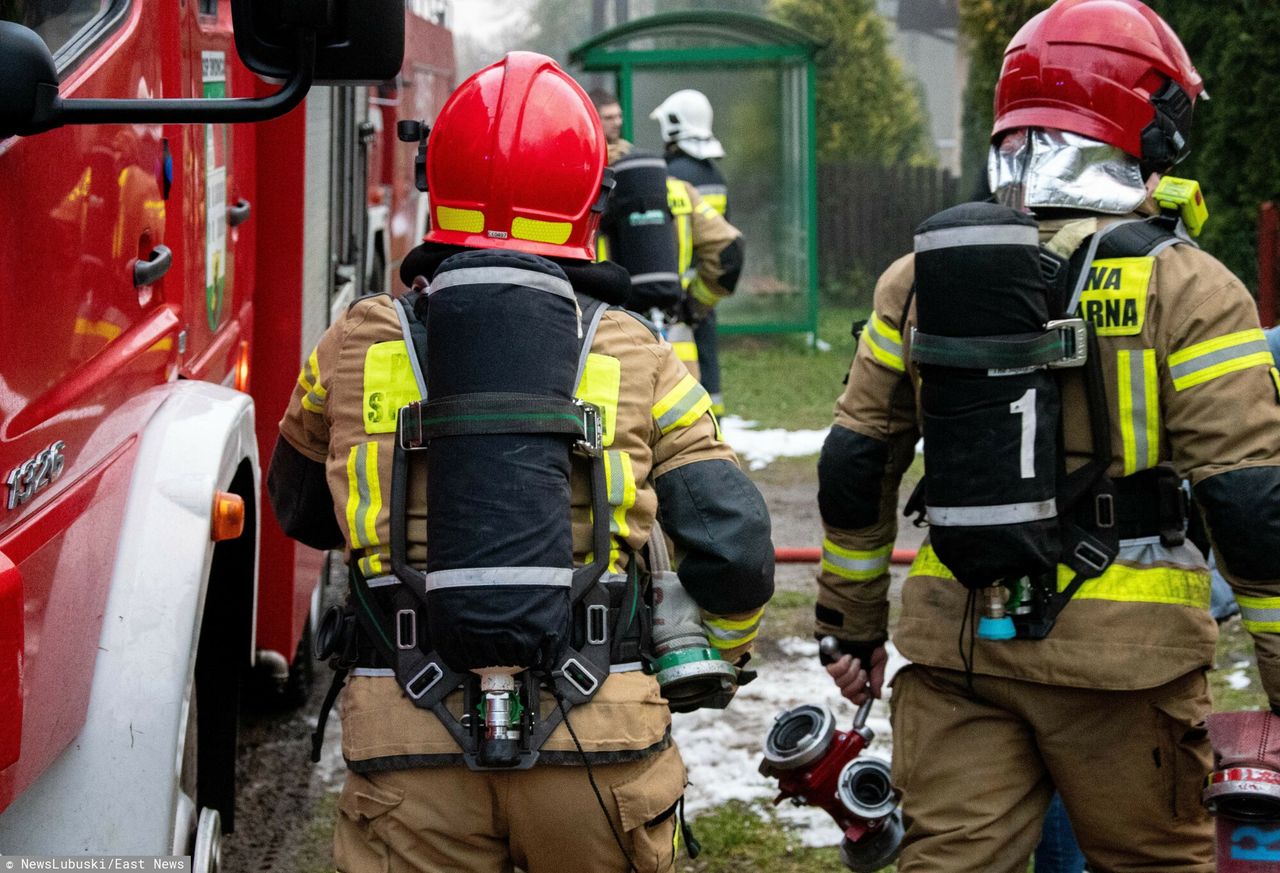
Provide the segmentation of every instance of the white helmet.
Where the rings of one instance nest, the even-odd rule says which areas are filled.
[[[674,143],[692,157],[702,159],[723,157],[724,151],[722,145],[712,132],[713,111],[709,99],[701,92],[690,88],[673,93],[651,112],[649,118],[659,121],[663,142]]]

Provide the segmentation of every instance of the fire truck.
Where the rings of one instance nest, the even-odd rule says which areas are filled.
[[[220,835],[234,824],[236,734],[241,688],[251,676],[281,684],[303,663],[326,556],[286,539],[262,495],[262,472],[303,359],[332,317],[363,291],[390,289],[399,259],[422,235],[427,206],[413,185],[412,150],[395,142],[396,120],[432,118],[453,85],[455,63],[442,0],[0,0],[0,477],[0,854],[192,854],[195,870],[217,869]]]

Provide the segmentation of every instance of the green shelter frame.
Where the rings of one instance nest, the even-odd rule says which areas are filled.
[[[650,106],[636,106],[642,95],[656,106],[655,89],[665,82],[667,91],[694,86],[708,92],[716,109],[716,132],[726,144],[725,164],[738,157],[738,173],[726,172],[731,198],[731,220],[744,229],[747,248],[746,269],[737,294],[720,305],[721,333],[816,332],[818,315],[816,129],[816,43],[804,33],[786,25],[750,14],[724,11],[691,11],[660,14],[632,21],[599,34],[571,50],[570,62],[584,72],[613,74],[623,115],[623,136],[644,146],[646,137],[657,143],[657,123],[636,124]],[[721,118],[736,116],[747,119],[726,140]],[[768,107],[774,117],[752,118],[752,111]],[[751,202],[743,203],[738,191],[744,191]]]

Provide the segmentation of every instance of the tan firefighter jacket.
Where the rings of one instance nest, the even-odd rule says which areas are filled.
[[[1243,285],[1217,260],[1192,245],[1174,245],[1151,257],[1095,261],[1079,310],[1097,326],[1112,427],[1110,477],[1122,477],[1167,461],[1191,484],[1244,467],[1280,465],[1280,378],[1264,345],[1254,305]],[[1040,641],[975,641],[974,672],[1075,687],[1130,690],[1154,687],[1213,663],[1217,630],[1209,614],[1210,584],[1203,557],[1191,543],[1168,549],[1157,538],[1122,540],[1119,558],[1100,577],[1086,581],[1061,613],[1049,637]],[[835,427],[890,444],[877,524],[860,530],[825,529],[818,607],[836,611],[844,623],[818,621],[817,632],[862,642],[885,640],[888,622],[888,565],[895,536],[899,485],[919,436],[917,395],[919,383],[908,349],[915,305],[902,318],[913,279],[913,258],[908,254],[885,271],[875,288],[873,313],[859,341],[846,389],[835,405]],[[926,539],[904,585],[894,644],[912,662],[963,670],[958,642],[968,594],[936,557]],[[1262,680],[1273,706],[1280,697],[1280,571],[1264,582],[1230,579],[1255,642]],[[1090,443],[1082,382],[1070,378],[1062,394],[1069,470],[1086,461]],[[1065,222],[1041,222],[1041,242],[1047,242]],[[1074,577],[1059,566],[1060,590]]]
[[[389,495],[396,409],[420,398],[392,297],[381,295],[359,300],[328,329],[304,365],[280,427],[281,437],[306,458],[324,464],[337,519],[347,544],[347,557],[367,578],[391,572]],[[666,473],[707,460],[729,461],[739,473],[734,452],[721,438],[706,391],[689,375],[668,344],[655,337],[648,326],[619,309],[608,309],[601,320],[576,394],[603,409],[605,459],[612,538],[611,570],[623,566],[630,550],[645,545],[658,507],[653,480]],[[416,766],[426,757],[450,756],[460,751],[435,715],[412,706],[389,671],[355,670],[342,701],[343,753],[349,763],[388,759],[382,766]],[[589,704],[572,709],[572,723],[587,752],[618,751],[647,752],[666,746],[670,717],[655,679],[637,670],[612,674]],[[425,463],[409,470],[409,562],[424,567],[426,551]],[[575,561],[586,563],[591,543],[590,504],[587,463],[575,459],[572,494]],[[707,617],[711,634],[719,624],[727,628],[723,651],[733,658],[751,644],[768,592],[763,591],[749,612]],[[575,746],[562,724],[543,746],[543,752],[572,752]],[[460,708],[460,693],[450,703]]]

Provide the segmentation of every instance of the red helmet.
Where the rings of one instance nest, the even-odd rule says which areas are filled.
[[[993,139],[1011,129],[1026,127],[1054,128],[1074,132],[1122,149],[1156,171],[1163,171],[1187,154],[1192,105],[1205,86],[1175,32],[1153,11],[1138,0],[1060,0],[1025,24],[1009,44],[996,90]]]
[[[539,255],[591,260],[605,194],[605,138],[596,112],[584,90],[549,57],[529,52],[515,52],[469,77],[446,101],[430,134],[427,164],[431,227],[425,240],[470,247],[510,249]]]

